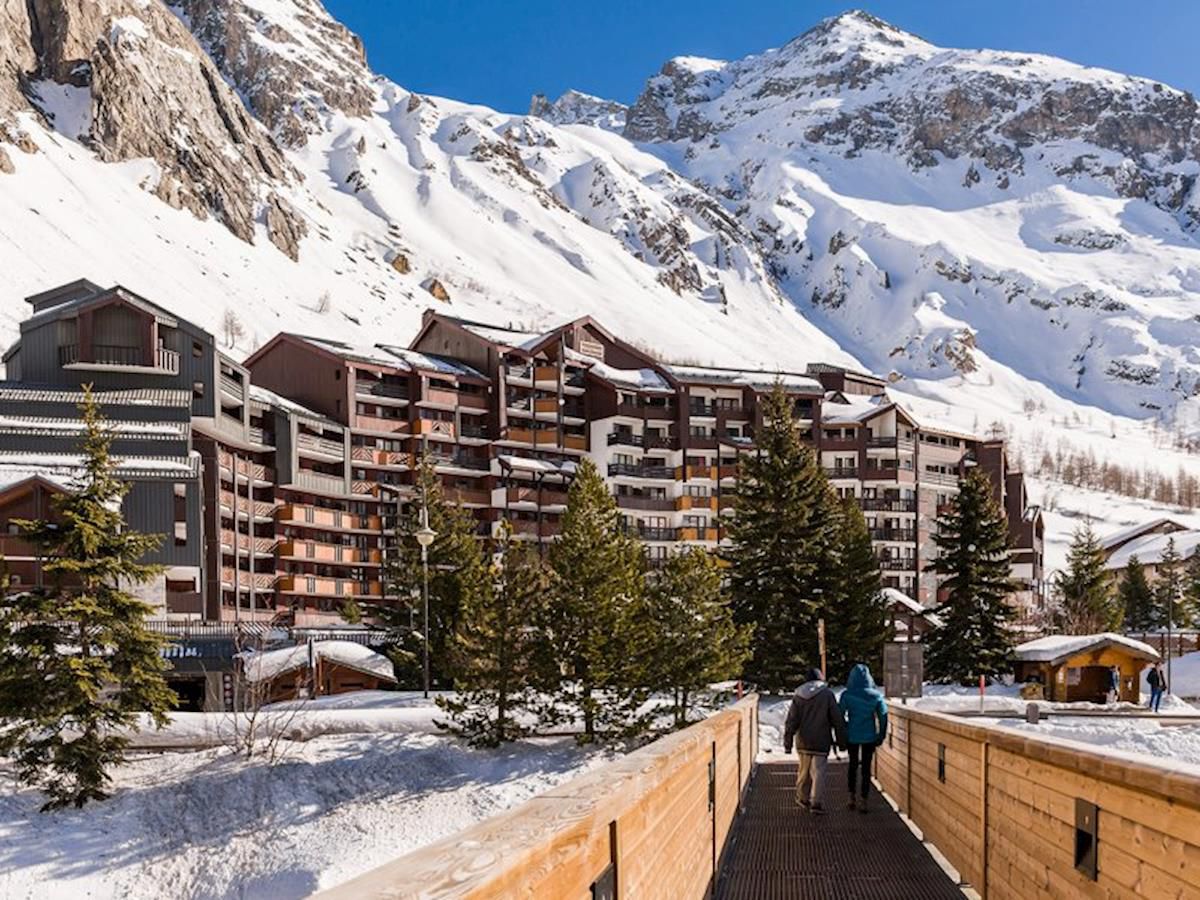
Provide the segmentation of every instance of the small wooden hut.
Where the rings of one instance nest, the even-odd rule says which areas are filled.
[[[1107,702],[1113,667],[1120,671],[1118,700],[1135,703],[1140,702],[1141,673],[1145,666],[1159,660],[1159,653],[1149,645],[1115,633],[1101,633],[1088,635],[1052,635],[1021,644],[1015,650],[1017,681],[1040,682],[1044,687],[1045,699],[1058,702]]]
[[[326,640],[258,653],[244,654],[243,659],[243,673],[246,681],[264,691],[265,702],[276,702],[304,696],[330,695],[362,690],[377,690],[385,683],[396,683],[393,666],[388,658],[361,644],[342,640]]]

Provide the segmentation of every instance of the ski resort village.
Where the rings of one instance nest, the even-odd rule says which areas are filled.
[[[1200,898],[1200,105],[1167,48],[1200,26],[1190,6],[1085,47],[1077,19],[1050,7],[1028,20],[942,1],[886,3],[895,25],[861,9],[822,19],[804,4],[730,10],[672,0],[617,24],[605,5],[375,4],[312,0],[0,0],[0,898],[17,900],[500,899]],[[1086,27],[1120,33],[1128,9],[1098,1]],[[989,30],[1014,51],[957,49]]]

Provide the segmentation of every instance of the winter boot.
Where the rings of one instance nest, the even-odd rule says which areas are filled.
[[[822,803],[813,803],[810,808],[810,812],[816,815],[825,815],[826,811]]]
[[[868,799],[864,795],[858,803],[858,811],[863,814],[868,813]]]
[[[847,805],[847,810],[854,811],[856,808],[856,804],[857,802],[855,794],[851,793],[848,800]]]

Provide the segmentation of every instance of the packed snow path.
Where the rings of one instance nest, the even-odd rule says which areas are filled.
[[[796,762],[760,763],[752,781],[717,888],[717,900],[795,900],[832,897],[875,898],[960,898],[964,895],[892,809],[876,792],[871,796],[872,806],[867,815],[844,809],[845,764],[831,761],[826,784],[827,815],[819,817],[803,812],[794,802]]]

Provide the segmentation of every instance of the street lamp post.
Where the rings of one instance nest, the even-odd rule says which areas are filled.
[[[415,533],[415,537],[421,549],[421,555],[423,574],[423,694],[426,699],[429,695],[430,685],[429,636],[430,629],[429,620],[429,594],[428,549],[436,537],[436,532],[429,527],[428,520],[428,511],[423,498],[421,512],[421,526]]]

